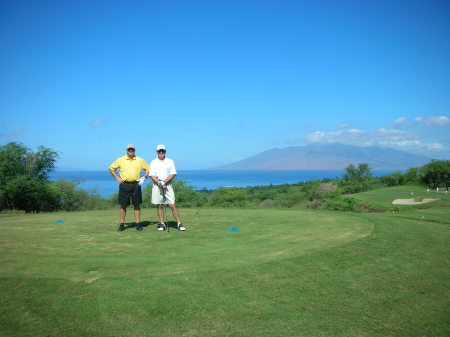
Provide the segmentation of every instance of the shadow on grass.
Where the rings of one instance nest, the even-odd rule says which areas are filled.
[[[142,221],[141,224],[142,227],[146,228],[146,227],[154,225],[155,226],[159,224],[159,222],[151,221]],[[125,229],[131,229],[136,228],[136,223],[134,222],[130,223],[125,223]]]
[[[175,221],[167,221],[169,222],[165,222],[166,226],[168,226],[168,227],[177,229],[177,222]]]
[[[159,221],[142,221],[141,224],[142,227],[145,228],[152,226],[154,226],[155,229],[158,224],[159,224]],[[177,229],[177,222],[175,221],[168,221],[164,223],[169,227],[172,229],[172,228]],[[129,223],[125,223],[125,230],[130,229],[134,229],[136,228],[136,224],[135,222],[131,222]]]

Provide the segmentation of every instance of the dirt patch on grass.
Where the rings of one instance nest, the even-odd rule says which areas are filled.
[[[421,201],[416,201],[413,199],[397,199],[392,202],[392,204],[397,205],[415,205],[427,203],[438,200],[440,199],[432,198],[429,199],[424,199]]]
[[[363,212],[376,213],[381,213],[386,211],[384,210],[378,209],[371,207],[368,206],[363,204],[358,204],[358,206],[359,210]]]

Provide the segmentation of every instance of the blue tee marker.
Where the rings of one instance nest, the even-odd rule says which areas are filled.
[[[64,221],[62,220],[57,220],[53,223],[64,223]]]
[[[231,227],[233,228],[229,228],[229,231],[232,232],[237,232],[240,230],[237,228]]]

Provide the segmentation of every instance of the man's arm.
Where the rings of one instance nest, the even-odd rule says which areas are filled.
[[[175,178],[176,174],[172,174],[170,175],[165,179],[165,183],[166,185],[168,184]]]
[[[169,176],[165,179],[165,183],[166,185],[170,183],[175,177],[177,173],[174,162],[175,161],[171,160],[169,162],[170,167],[169,170]]]
[[[110,168],[109,170],[111,174],[119,184],[123,183],[125,181],[117,175],[116,170],[114,170]]]
[[[142,158],[143,165],[142,163],[141,171],[144,170],[145,172],[143,177],[146,179],[150,174],[150,167],[147,162],[143,159]]]

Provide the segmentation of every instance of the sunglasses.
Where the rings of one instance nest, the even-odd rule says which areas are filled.
[[[128,151],[135,151],[135,149],[130,148],[128,149],[126,150]]]
[[[167,151],[162,149],[157,151],[159,153],[164,153]]]

